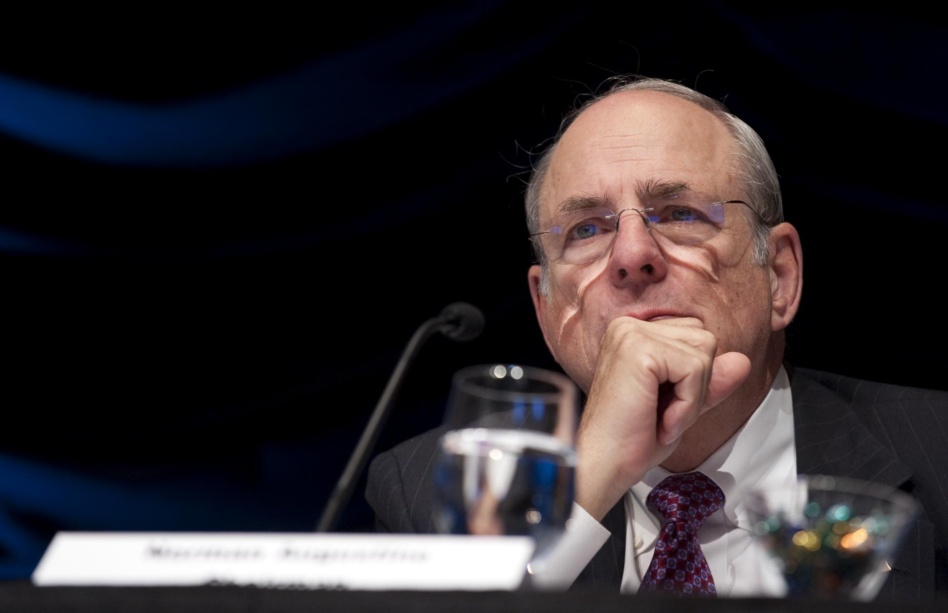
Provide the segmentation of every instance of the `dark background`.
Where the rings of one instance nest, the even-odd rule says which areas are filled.
[[[26,577],[56,530],[311,531],[407,341],[418,326],[453,301],[471,301],[487,315],[484,334],[465,344],[434,336],[418,353],[375,451],[437,424],[451,372],[474,362],[497,361],[552,366],[535,323],[525,276],[531,257],[520,200],[532,149],[553,133],[567,107],[610,75],[632,72],[679,80],[722,100],[761,133],[781,174],[787,218],[800,229],[805,253],[805,289],[801,313],[789,331],[789,355],[798,364],[902,384],[945,388],[943,289],[948,220],[944,191],[948,80],[945,19],[900,2],[858,9],[806,2],[766,10],[755,3],[584,3],[566,10],[500,1],[382,5],[350,3],[295,14],[229,7],[221,12],[138,7],[132,12],[7,12],[0,20],[0,295],[4,317],[0,379],[5,425],[0,431],[0,578]],[[340,532],[372,529],[360,484],[338,525]]]

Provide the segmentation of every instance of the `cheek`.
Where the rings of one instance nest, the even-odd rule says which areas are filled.
[[[724,349],[741,351],[745,353],[758,351],[760,345],[769,335],[771,328],[771,296],[768,276],[765,269],[750,265],[723,270],[720,284],[716,285],[721,312],[721,325],[730,329],[721,331],[721,337],[730,339]]]
[[[754,261],[751,242],[744,240],[735,245],[734,241],[723,241],[706,244],[698,248],[671,250],[667,252],[670,261],[682,276],[677,276],[697,306],[706,311],[702,316],[708,327],[720,340],[719,352],[734,350],[745,352],[752,351],[770,331],[772,295],[768,269],[758,266]]]
[[[730,233],[723,232],[711,240],[696,246],[663,245],[663,251],[670,267],[685,269],[711,283],[722,283],[725,277],[730,277],[732,272],[753,264],[752,243],[747,236],[737,237]]]
[[[579,267],[563,267],[552,274],[547,322],[548,330],[559,343],[568,335],[575,334],[581,322],[589,319],[589,306],[596,303],[590,299],[596,281],[606,273],[606,263],[602,261],[589,266]]]
[[[545,331],[553,348],[555,360],[582,386],[591,380],[591,374],[598,356],[599,341],[607,323],[603,314],[594,312],[596,308],[605,309],[610,302],[596,299],[596,288],[603,284],[595,282],[606,273],[605,261],[588,267],[563,269],[551,277],[551,290],[545,315]]]

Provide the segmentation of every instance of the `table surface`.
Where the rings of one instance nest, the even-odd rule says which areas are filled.
[[[35,612],[41,611],[110,613],[114,611],[195,613],[209,611],[217,613],[311,613],[315,611],[382,611],[386,613],[471,612],[512,613],[541,611],[548,613],[584,611],[639,613],[699,611],[703,613],[833,613],[850,611],[867,613],[902,612],[908,610],[906,604],[813,602],[751,598],[690,599],[583,592],[533,592],[393,591],[339,591],[229,586],[163,587],[140,587],[72,586],[38,587],[27,581],[0,583],[0,611]],[[948,601],[924,606],[911,606],[912,612],[948,610]]]

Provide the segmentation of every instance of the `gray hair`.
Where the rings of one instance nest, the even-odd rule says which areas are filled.
[[[558,143],[567,129],[584,110],[597,101],[616,93],[635,90],[647,90],[670,94],[691,102],[708,111],[722,122],[733,137],[737,152],[738,165],[736,170],[758,219],[754,222],[754,258],[761,267],[767,262],[769,229],[783,221],[783,208],[778,176],[764,142],[754,129],[730,112],[723,103],[684,85],[663,79],[632,76],[617,76],[604,82],[604,87],[565,115],[554,138],[535,163],[525,191],[525,209],[527,225],[531,236],[539,232],[540,193]],[[537,260],[543,269],[540,290],[544,295],[549,292],[548,263],[539,240],[533,239],[533,247]]]

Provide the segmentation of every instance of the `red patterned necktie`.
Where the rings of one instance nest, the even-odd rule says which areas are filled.
[[[643,581],[641,592],[667,592],[684,595],[716,596],[716,589],[708,564],[700,548],[697,534],[704,520],[724,504],[724,493],[712,480],[700,472],[670,475],[658,484],[647,497],[647,504],[665,520],[659,533],[652,559]]]

